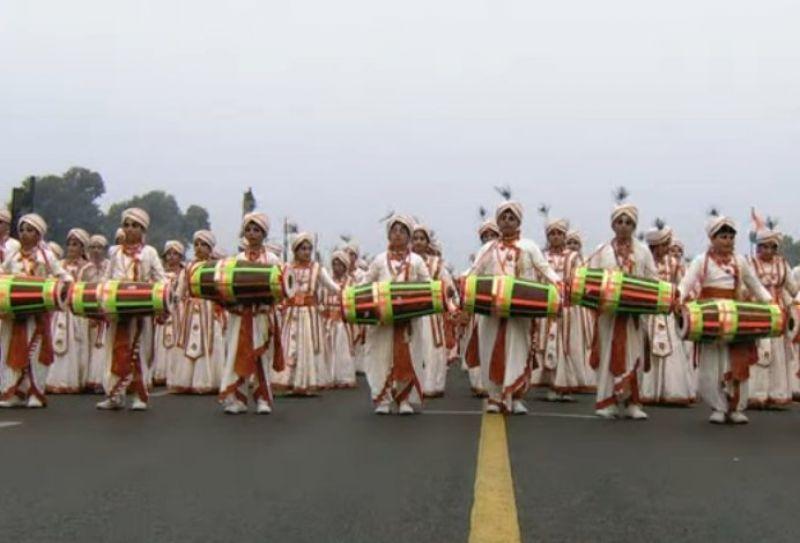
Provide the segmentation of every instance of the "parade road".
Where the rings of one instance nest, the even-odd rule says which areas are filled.
[[[169,541],[303,542],[632,541],[638,542],[713,541],[794,541],[800,522],[797,505],[800,411],[752,413],[750,426],[710,426],[707,408],[649,408],[649,422],[595,420],[592,396],[581,396],[576,404],[550,404],[531,394],[529,416],[482,415],[480,401],[471,398],[461,372],[452,369],[446,398],[427,401],[425,414],[406,417],[373,415],[364,382],[359,390],[328,392],[317,398],[278,398],[273,415],[224,415],[212,397],[156,396],[148,412],[97,412],[91,396],[51,396],[49,409],[0,411],[0,479],[0,533],[4,542],[146,542]]]

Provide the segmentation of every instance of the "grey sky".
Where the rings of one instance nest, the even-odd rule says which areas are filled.
[[[515,2],[245,1],[40,2],[5,0],[0,6],[0,186],[5,190],[29,174],[59,173],[76,164],[102,172],[107,184],[106,203],[159,187],[176,193],[182,206],[197,202],[210,210],[214,229],[229,246],[236,237],[242,190],[252,184],[261,207],[277,222],[288,213],[305,229],[320,231],[325,248],[342,232],[354,233],[372,253],[384,245],[378,218],[391,208],[421,216],[441,235],[450,259],[461,268],[474,247],[478,205],[493,208],[498,199],[491,186],[508,183],[527,207],[527,233],[541,242],[541,221],[534,210],[541,201],[551,204],[553,214],[568,216],[592,246],[608,236],[607,219],[614,185],[628,185],[648,227],[654,216],[664,216],[694,252],[703,246],[702,226],[711,203],[745,223],[751,203],[780,218],[785,229],[796,236],[800,95],[800,4],[795,1],[633,1]]]

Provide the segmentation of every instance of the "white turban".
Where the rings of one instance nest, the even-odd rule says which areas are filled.
[[[648,230],[645,234],[645,240],[649,246],[661,245],[669,242],[673,235],[673,231],[669,226],[665,226],[662,228],[655,227]]]
[[[47,245],[51,252],[59,259],[63,259],[64,255],[63,248],[57,243],[53,241],[49,241]]]
[[[576,230],[571,230],[567,232],[566,237],[566,241],[576,241],[580,244],[583,245],[583,240],[580,231]]]
[[[414,226],[412,233],[419,231],[424,233],[429,242],[433,242],[433,237],[431,229],[427,226],[421,223],[419,223]]]
[[[11,223],[12,216],[9,210],[5,208],[0,208],[0,221],[8,223]]]
[[[40,235],[40,237],[44,237],[47,232],[47,223],[41,216],[36,213],[29,213],[24,215],[19,219],[18,223],[18,227],[23,224],[27,224],[34,228]]]
[[[176,252],[183,256],[185,255],[185,246],[180,241],[176,240],[169,240],[165,242],[163,253],[164,254],[171,250]]]
[[[291,248],[293,252],[304,242],[308,242],[311,246],[313,251],[314,243],[314,238],[312,234],[308,232],[301,232],[296,235],[293,239],[291,244]]]
[[[104,235],[96,234],[91,236],[89,241],[89,245],[99,245],[103,247],[108,247],[108,240]]]
[[[82,244],[85,250],[89,246],[91,238],[87,231],[81,228],[74,228],[68,231],[67,238],[68,241],[71,238],[75,238]]]
[[[121,218],[123,223],[127,218],[141,225],[144,230],[148,230],[150,223],[150,219],[149,215],[146,210],[139,208],[134,207],[123,210]]]
[[[509,200],[501,203],[497,207],[495,213],[495,218],[497,221],[503,213],[508,210],[512,212],[517,218],[521,223],[523,219],[524,213],[522,204],[518,202]]]
[[[386,222],[386,226],[387,236],[391,231],[392,227],[396,224],[400,224],[407,228],[409,235],[413,233],[414,227],[414,221],[410,217],[403,215],[394,215]]]
[[[193,242],[201,241],[207,244],[211,249],[215,248],[217,241],[215,235],[209,230],[197,230],[193,235]]]
[[[611,221],[612,223],[622,216],[627,216],[636,224],[638,224],[638,209],[635,205],[627,203],[623,203],[616,205],[611,215]]]
[[[781,242],[783,237],[782,233],[777,230],[768,228],[764,228],[757,231],[756,236],[756,240],[757,244],[761,244],[774,243],[779,245]]]
[[[490,219],[483,222],[478,230],[479,237],[481,237],[488,232],[494,233],[498,236],[502,235],[501,234],[497,225],[495,221]]]
[[[340,262],[348,269],[350,265],[350,258],[346,252],[342,250],[337,250],[332,253],[331,258],[331,263],[332,263],[338,260]]]
[[[737,231],[736,225],[733,219],[720,215],[710,217],[706,225],[706,232],[709,238],[713,238],[722,228],[726,226],[736,231]]]
[[[564,219],[556,218],[558,219],[547,220],[545,228],[545,232],[548,233],[552,231],[560,231],[566,234],[569,230],[570,225],[568,220]]]
[[[241,226],[242,236],[246,227],[248,223],[253,223],[260,227],[265,233],[265,236],[269,231],[270,227],[270,223],[269,219],[266,214],[259,212],[251,212],[246,214],[245,214],[242,220]]]

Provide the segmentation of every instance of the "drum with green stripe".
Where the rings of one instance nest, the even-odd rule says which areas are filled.
[[[786,315],[777,304],[769,304],[737,301],[728,299],[712,299],[687,303],[680,310],[678,320],[678,331],[681,338],[690,341],[703,343],[714,342],[734,343],[752,341],[763,338],[779,337],[784,334],[787,324]]]
[[[193,297],[208,299],[224,305],[258,304],[271,305],[276,304],[293,295],[295,279],[293,273],[278,266],[228,258],[220,260],[204,262],[196,265],[190,272],[190,292]]]
[[[590,308],[606,313],[635,314],[666,314],[670,312],[674,304],[676,293],[675,286],[671,282],[628,275],[621,271],[604,269],[581,267],[574,274],[570,284],[570,300],[572,304]]]
[[[142,316],[158,316],[170,313],[173,294],[168,282],[157,282],[153,283],[110,280],[99,282],[78,282],[72,285],[69,294],[68,305],[73,314],[80,316],[97,319],[107,319],[111,320]]]
[[[558,290],[553,284],[544,284],[511,276],[473,276],[467,276],[464,282],[464,310],[469,313],[487,315],[503,318],[531,318],[552,317],[557,315],[561,304]]]
[[[399,322],[403,322],[428,315],[442,313],[445,307],[443,286],[441,281],[431,281],[427,282],[379,282],[345,288],[342,294],[342,312],[346,321],[353,324],[374,325],[388,325]]]
[[[61,308],[65,291],[65,283],[57,279],[51,278],[43,278],[20,275],[0,275],[0,316],[9,317],[21,317],[49,312]]]

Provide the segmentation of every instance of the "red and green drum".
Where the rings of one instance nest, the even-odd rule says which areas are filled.
[[[72,285],[69,293],[68,306],[74,315],[98,319],[114,319],[144,316],[158,316],[169,313],[173,294],[167,282],[159,282],[151,283],[111,280],[100,282],[78,282]]]
[[[0,275],[0,316],[9,317],[21,317],[49,312],[59,309],[63,302],[65,290],[65,283],[57,279],[51,278],[43,278],[21,275]]]
[[[386,281],[347,287],[342,294],[342,312],[346,321],[353,324],[372,325],[388,325],[443,312],[445,307],[445,301],[442,281],[416,282],[390,282]]]
[[[295,288],[295,276],[290,270],[286,270],[281,267],[229,258],[216,261],[208,261],[195,266],[190,275],[190,293],[194,297],[212,300],[224,305],[255,304],[274,305],[289,297],[293,296]]]
[[[560,300],[558,289],[553,285],[540,283],[511,276],[473,276],[467,276],[464,282],[464,310],[469,313],[488,315],[501,318],[533,318],[552,317],[557,315],[560,309]]]
[[[667,314],[672,310],[676,296],[676,289],[672,283],[653,279],[637,277],[613,270],[582,267],[576,270],[570,285],[570,299],[572,304],[590,308],[606,313],[637,314]]]
[[[680,337],[685,340],[702,343],[715,342],[734,343],[752,341],[763,338],[779,337],[784,334],[787,324],[786,313],[776,304],[743,302],[727,299],[712,299],[687,303],[680,309],[678,319],[678,332]]]

